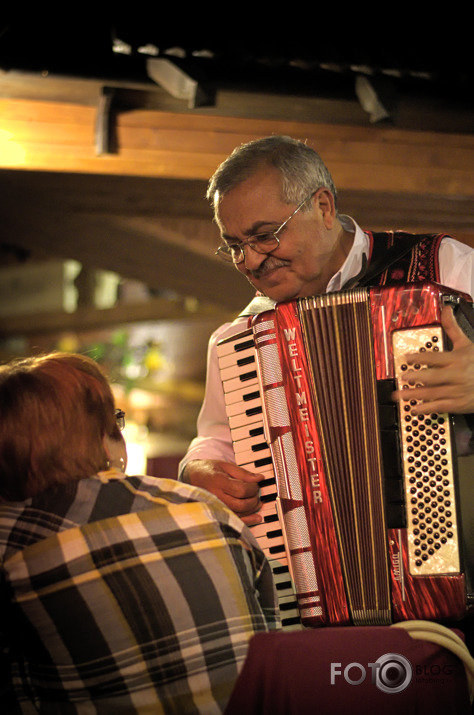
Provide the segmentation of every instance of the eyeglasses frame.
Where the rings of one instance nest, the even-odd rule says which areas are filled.
[[[115,409],[115,416],[118,428],[122,432],[125,427],[125,412],[119,408]]]
[[[221,245],[214,254],[226,262],[232,262],[235,266],[245,261],[245,254],[243,248],[248,245],[253,250],[262,255],[268,255],[277,249],[280,245],[280,239],[278,234],[284,229],[292,218],[299,212],[306,202],[313,198],[319,189],[317,189],[305,198],[285,221],[274,231],[270,231],[260,234],[255,234],[245,241],[239,242],[241,256],[241,259],[237,261],[231,257],[231,261],[223,257],[226,255],[232,256],[230,253],[225,253],[223,249],[229,248],[228,244]],[[269,235],[269,234],[274,236],[278,244],[268,252],[258,250],[258,243],[254,245],[254,239],[262,235]]]

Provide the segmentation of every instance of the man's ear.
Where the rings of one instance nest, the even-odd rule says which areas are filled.
[[[323,219],[326,229],[331,230],[334,226],[336,215],[336,209],[334,196],[330,190],[323,187],[318,190],[314,196],[314,200],[315,206],[319,211]]]

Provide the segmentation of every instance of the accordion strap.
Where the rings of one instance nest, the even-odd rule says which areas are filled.
[[[411,637],[415,639],[425,640],[436,644],[449,650],[457,656],[462,662],[465,669],[471,704],[474,700],[474,659],[471,655],[465,643],[456,633],[444,626],[438,623],[419,620],[399,622],[390,626],[393,628],[400,628],[408,632]]]

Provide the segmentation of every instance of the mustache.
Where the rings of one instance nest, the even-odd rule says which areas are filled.
[[[259,279],[267,273],[277,268],[287,266],[290,264],[290,261],[281,259],[273,256],[270,256],[264,260],[257,269],[248,271],[249,275],[256,279]]]

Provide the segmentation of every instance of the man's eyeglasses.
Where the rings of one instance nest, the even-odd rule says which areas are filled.
[[[288,218],[274,231],[255,235],[247,240],[236,243],[227,243],[222,245],[217,249],[216,254],[225,261],[237,264],[242,263],[245,259],[244,247],[248,246],[253,250],[261,254],[267,254],[277,249],[280,244],[280,239],[279,235],[293,217],[297,214],[307,201],[311,199],[316,192],[313,192],[302,201]]]
[[[125,413],[124,411],[120,409],[116,409],[115,411],[115,415],[118,428],[122,431],[124,429],[125,425]]]

